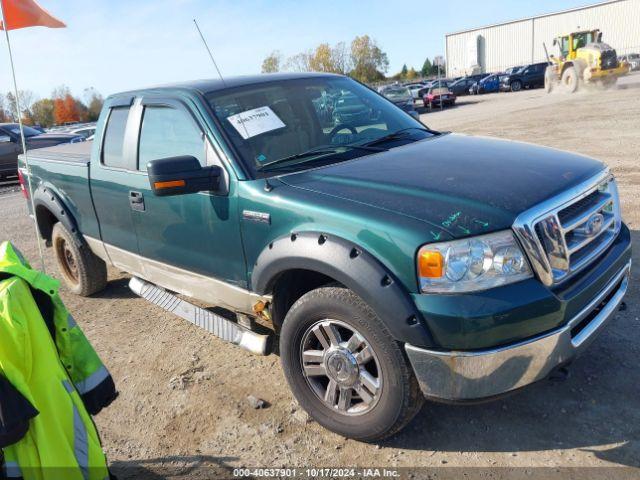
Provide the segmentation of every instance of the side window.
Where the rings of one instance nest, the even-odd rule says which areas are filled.
[[[123,155],[125,131],[129,112],[129,107],[119,107],[111,109],[105,132],[102,154],[102,161],[105,166],[119,168],[127,168],[126,160]]]
[[[202,166],[206,166],[205,144],[202,133],[188,113],[184,110],[162,106],[147,106],[144,111],[140,135],[138,157],[138,170],[146,171],[148,161],[170,157],[190,155],[198,159]]]

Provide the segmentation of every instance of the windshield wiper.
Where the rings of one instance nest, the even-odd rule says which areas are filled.
[[[380,152],[385,151],[388,149],[372,147],[365,145],[350,145],[341,145],[333,147],[323,146],[318,147],[296,154],[278,159],[260,165],[256,168],[260,171],[269,169],[268,167],[280,164],[291,162],[295,160],[328,155],[339,153],[343,153],[349,150],[355,149],[373,152]],[[305,162],[295,162],[294,165],[296,165]]]
[[[373,140],[362,144],[362,146],[367,147],[371,146],[388,141],[404,137],[410,133],[410,131],[415,130],[427,132],[433,134],[434,132],[428,129],[419,127],[407,127],[409,128],[404,128]]]

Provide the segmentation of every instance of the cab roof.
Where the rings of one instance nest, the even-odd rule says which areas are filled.
[[[205,95],[213,92],[245,86],[273,82],[301,79],[310,78],[335,77],[342,77],[342,75],[328,73],[308,72],[294,72],[289,73],[277,73],[241,76],[224,77],[224,81],[220,79],[206,79],[165,84],[118,93],[110,97],[116,97],[122,95],[129,95],[154,91],[190,91]]]

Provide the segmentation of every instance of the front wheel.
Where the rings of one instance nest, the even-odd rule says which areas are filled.
[[[570,93],[573,93],[577,91],[579,82],[579,79],[577,71],[574,66],[570,66],[565,69],[562,75],[561,81],[566,91]]]
[[[419,387],[401,345],[394,341],[387,329],[374,312],[362,299],[346,288],[331,286],[316,289],[302,296],[287,313],[280,336],[280,349],[283,368],[293,394],[304,409],[325,428],[347,437],[365,441],[376,441],[394,434],[404,427],[418,412],[423,402]]]
[[[516,92],[521,90],[523,85],[521,84],[523,83],[518,80],[517,80],[511,83],[511,90],[512,92]]]

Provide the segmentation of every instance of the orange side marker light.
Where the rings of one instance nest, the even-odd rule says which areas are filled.
[[[443,276],[443,256],[439,251],[435,251],[425,251],[421,252],[419,260],[419,271],[420,277],[427,278],[439,278]]]
[[[185,181],[183,180],[172,180],[174,181],[155,182],[154,184],[154,188],[157,189],[161,189],[179,187],[184,187],[185,185]]]

